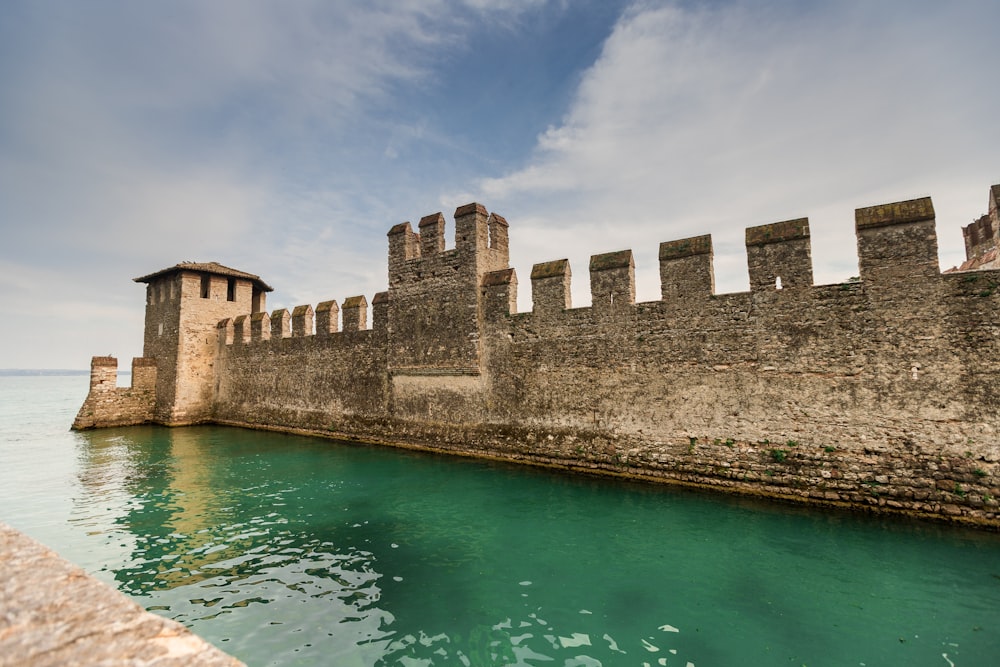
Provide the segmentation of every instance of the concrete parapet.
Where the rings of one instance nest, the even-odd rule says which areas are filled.
[[[212,646],[176,622],[149,613],[120,593],[93,578],[81,569],[62,559],[50,549],[0,522],[0,596],[3,612],[0,616],[0,664],[32,666],[79,665],[156,665],[160,667],[241,667],[243,663]]]
[[[714,293],[713,247],[711,235],[702,235],[679,240],[661,243],[659,249],[659,263],[661,287],[661,298],[665,301],[672,301],[689,296],[708,296]]]
[[[813,283],[809,226],[807,217],[747,228],[745,240],[751,291],[759,291],[791,288],[810,287]]]

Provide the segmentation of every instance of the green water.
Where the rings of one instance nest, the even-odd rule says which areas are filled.
[[[1000,664],[1000,535],[935,525],[816,511],[672,489],[283,435],[213,427],[170,429],[145,427],[74,434],[66,430],[86,390],[86,378],[0,378],[0,518],[46,543],[156,612],[180,621],[250,665],[696,665],[842,665],[971,666]]]

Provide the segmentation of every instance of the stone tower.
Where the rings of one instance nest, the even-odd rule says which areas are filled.
[[[1000,184],[991,186],[988,204],[988,212],[969,225],[962,228],[965,243],[966,255],[966,262],[960,266],[958,270],[987,269],[1000,268]]]
[[[197,423],[211,418],[214,383],[214,363],[218,342],[217,323],[223,319],[264,311],[267,292],[273,290],[257,276],[214,263],[183,263],[134,279],[147,285],[144,340],[144,357],[155,360],[157,371],[154,421],[170,425]]]
[[[390,374],[398,375],[439,375],[445,371],[457,375],[479,375],[481,368],[483,307],[481,289],[483,277],[488,273],[509,268],[508,225],[503,217],[489,213],[481,204],[471,203],[455,210],[455,248],[445,250],[445,217],[440,213],[426,216],[419,221],[419,233],[413,232],[409,222],[398,224],[389,231],[388,285]]]

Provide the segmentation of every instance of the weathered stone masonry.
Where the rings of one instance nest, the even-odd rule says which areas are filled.
[[[710,235],[660,244],[661,301],[635,303],[634,261],[630,249],[594,256],[589,264],[592,306],[571,308],[569,262],[563,259],[536,265],[531,272],[533,311],[516,313],[517,274],[508,262],[508,223],[475,203],[455,213],[455,248],[445,249],[445,220],[439,213],[389,230],[388,289],[371,299],[373,328],[365,330],[368,302],[362,297],[264,313],[263,294],[270,289],[258,277],[216,265],[181,265],[136,280],[148,283],[145,355],[156,362],[154,411],[112,403],[93,389],[77,427],[149,421],[172,424],[204,422],[315,432],[355,440],[418,447],[656,479],[811,502],[918,514],[999,527],[1000,395],[996,379],[1000,363],[999,270],[939,272],[934,209],[929,198],[856,210],[859,278],[837,285],[813,286],[808,219],[802,218],[746,230],[750,292],[715,295]],[[971,258],[996,247],[999,186],[992,187],[988,215],[964,229]],[[179,301],[157,300],[162,283],[179,285]],[[86,421],[85,409],[104,418]]]
[[[124,595],[91,577],[81,569],[63,560],[53,552],[7,525],[0,522],[0,570],[5,574],[0,580],[0,666],[62,667],[69,665],[155,665],[159,667],[245,667],[243,663],[211,646],[176,622],[147,612]]]
[[[74,422],[74,428],[112,427],[153,421],[155,417],[157,370],[155,360],[151,358],[134,358],[132,364],[131,387],[117,387],[117,360],[113,357],[92,357],[89,393]]]

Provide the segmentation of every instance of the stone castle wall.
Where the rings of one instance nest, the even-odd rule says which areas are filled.
[[[264,290],[269,288],[257,277],[214,264],[185,263],[135,280],[146,284],[144,343],[144,357],[156,360],[157,374],[155,420],[163,424],[180,425],[210,419],[213,410],[215,378],[214,365],[217,342],[216,325],[220,320],[262,310],[266,300]]]
[[[857,210],[859,278],[839,285],[813,286],[808,219],[796,219],[746,230],[750,292],[715,295],[710,235],[660,244],[661,301],[635,303],[634,259],[629,249],[593,256],[589,265],[592,306],[570,308],[571,267],[565,259],[536,265],[531,272],[532,311],[515,313],[518,279],[507,258],[507,222],[476,204],[456,210],[456,248],[445,251],[443,216],[425,216],[415,234],[407,222],[389,231],[389,289],[373,298],[373,328],[364,331],[366,301],[361,297],[286,310],[226,317],[214,332],[212,422],[315,432],[344,438],[486,456],[697,485],[813,502],[911,513],[1000,526],[997,499],[1000,495],[1000,392],[994,379],[1000,364],[999,271],[939,273],[933,205],[928,198]]]
[[[383,415],[386,410],[386,345],[385,302],[375,299],[373,317],[375,329],[362,331],[366,317],[361,310],[361,297],[345,300],[344,321],[356,321],[353,330],[333,331],[318,329],[315,334],[306,334],[312,324],[312,307],[300,306],[300,330],[282,326],[290,318],[287,310],[277,310],[270,316],[264,313],[257,317],[258,326],[247,336],[240,332],[240,323],[227,320],[220,325],[218,360],[219,368],[213,420],[315,429],[327,429],[333,418],[345,415],[369,418]]]
[[[117,387],[118,360],[113,357],[94,357],[92,361],[89,393],[74,422],[73,428],[80,429],[120,426],[149,422],[155,419],[157,372],[155,360],[148,358],[134,358],[132,362],[131,387]]]

